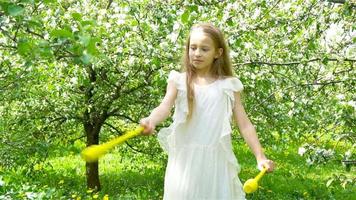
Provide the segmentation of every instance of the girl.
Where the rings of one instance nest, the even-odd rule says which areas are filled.
[[[231,64],[226,43],[220,30],[209,24],[198,24],[193,27],[187,41],[183,61],[184,72],[180,73],[172,70],[169,75],[166,94],[160,105],[154,109],[148,117],[141,119],[140,124],[145,128],[143,133],[148,135],[153,133],[155,126],[167,118],[175,103],[174,121],[170,127],[161,130],[158,134],[158,139],[162,147],[168,154],[168,162],[166,170],[164,189],[164,199],[190,200],[211,199],[245,199],[245,195],[242,189],[242,185],[238,177],[240,168],[232,149],[231,140],[231,130],[230,119],[234,119],[238,125],[240,132],[254,154],[259,167],[266,167],[269,172],[273,171],[274,165],[272,161],[267,159],[258,140],[255,129],[244,110],[240,97],[243,86],[239,79],[233,77]]]

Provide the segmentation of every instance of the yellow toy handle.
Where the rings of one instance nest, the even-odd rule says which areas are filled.
[[[263,167],[263,168],[255,178],[256,181],[258,182],[266,172],[267,170],[267,168]]]
[[[96,162],[100,157],[104,155],[111,149],[115,146],[122,143],[131,138],[141,134],[141,133],[144,129],[144,127],[140,126],[135,129],[126,133],[125,134],[114,139],[108,142],[104,143],[100,145],[92,145],[88,147],[85,148],[81,153],[81,157],[87,162]]]
[[[256,177],[252,179],[248,179],[243,186],[244,193],[245,191],[247,194],[252,193],[258,189],[258,183],[259,181],[266,172],[267,170],[267,168],[263,167],[263,168]]]

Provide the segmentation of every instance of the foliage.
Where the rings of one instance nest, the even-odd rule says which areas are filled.
[[[244,103],[264,145],[282,149],[296,141],[315,150],[325,147],[325,140],[338,141],[342,138],[353,138],[356,131],[355,76],[354,64],[356,60],[355,31],[355,4],[350,1],[299,0],[295,1],[248,0],[206,1],[173,0],[168,2],[140,0],[135,1],[51,0],[13,0],[0,2],[0,132],[1,136],[0,157],[1,168],[9,170],[22,166],[29,175],[40,165],[46,165],[51,152],[63,153],[56,147],[75,144],[78,139],[87,138],[87,144],[96,143],[94,131],[102,142],[135,125],[155,107],[163,96],[168,72],[173,69],[178,69],[185,39],[192,24],[203,21],[211,22],[223,30],[230,47],[234,71],[244,84]],[[165,157],[154,138],[140,138],[130,141],[120,151],[142,153],[163,161]],[[343,147],[341,154],[354,158],[354,152]],[[316,150],[307,154],[315,160],[320,160]],[[37,191],[46,193],[47,189],[31,190],[16,188],[25,192]],[[342,140],[345,147],[352,145],[352,140]],[[170,119],[158,128],[169,124]]]

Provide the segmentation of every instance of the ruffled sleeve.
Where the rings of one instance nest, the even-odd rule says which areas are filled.
[[[238,78],[234,77],[230,78],[228,78],[223,81],[222,88],[223,91],[226,96],[227,100],[227,113],[223,122],[223,129],[220,138],[220,142],[222,146],[225,151],[225,155],[226,155],[229,162],[234,175],[233,177],[237,177],[237,175],[240,171],[240,166],[232,150],[231,135],[232,130],[231,127],[230,122],[232,114],[232,110],[234,103],[235,99],[234,98],[234,92],[238,92],[243,90],[243,86],[241,82]]]
[[[175,145],[175,134],[177,127],[185,122],[187,117],[188,111],[188,106],[186,92],[186,76],[185,72],[181,73],[178,72],[173,70],[169,73],[167,81],[168,82],[170,81],[174,83],[178,91],[177,97],[175,103],[175,109],[173,117],[173,122],[170,126],[166,128],[162,128],[158,134],[158,140],[161,146],[165,152],[169,153],[169,152]]]
[[[230,78],[226,79],[226,88],[231,90],[235,92],[238,92],[243,90],[243,85],[239,79],[235,77]]]
[[[186,88],[184,84],[185,84],[185,82],[184,77],[185,79],[184,73],[180,73],[174,70],[173,70],[169,73],[168,77],[167,82],[173,82],[178,90],[187,90],[184,88]]]
[[[242,91],[244,87],[243,86],[242,82],[237,78],[235,77],[231,77],[233,78],[228,78],[224,80],[223,89],[225,93],[229,98],[232,104],[234,101],[234,92],[238,92]]]

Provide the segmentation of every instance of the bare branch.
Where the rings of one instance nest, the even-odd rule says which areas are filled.
[[[123,133],[124,132],[117,129],[117,128],[110,124],[106,122],[103,124],[108,126],[116,132],[117,134],[122,135]],[[148,153],[135,148],[130,144],[126,141],[125,143],[129,146],[129,149],[130,147],[133,151],[145,154],[152,155]]]
[[[27,32],[36,36],[41,37],[39,38],[44,39],[44,36],[40,35],[42,34],[36,33],[32,31],[27,27],[26,32]]]
[[[9,48],[14,49],[18,48],[16,46],[12,46],[3,44],[0,44],[0,47]]]
[[[344,4],[347,2],[344,0],[323,0],[331,3],[340,4]],[[356,3],[354,2],[351,1],[353,0],[350,0],[349,3],[352,8],[356,8]]]
[[[356,62],[356,60],[352,59],[347,59],[349,58],[343,59],[338,59],[330,58],[324,59],[320,58],[316,58],[314,59],[303,61],[295,61],[283,63],[263,62],[265,61],[256,61],[241,63],[236,63],[236,65],[268,65],[272,66],[276,65],[278,66],[291,65],[295,65],[308,63],[318,61],[324,60],[329,61],[333,61],[340,62],[344,61],[351,62]]]
[[[132,118],[128,116],[123,114],[117,113],[117,112],[121,109],[117,108],[113,110],[109,113],[107,114],[110,116],[115,116],[125,119],[129,120],[129,121],[134,123],[138,123],[138,121],[133,119]]]
[[[109,0],[108,4],[106,8],[107,9],[109,9],[113,1],[114,0]]]

